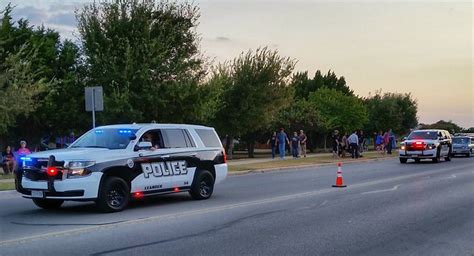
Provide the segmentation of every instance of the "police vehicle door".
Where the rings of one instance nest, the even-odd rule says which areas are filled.
[[[172,188],[186,188],[191,186],[196,168],[198,159],[196,157],[196,145],[189,133],[186,129],[174,128],[170,128],[168,129],[161,129],[161,133],[165,150],[171,151],[170,152],[166,162],[170,164],[171,169],[170,172],[172,173],[171,178]]]
[[[146,149],[139,149],[137,162],[143,174],[138,175],[132,182],[131,192],[142,192],[146,195],[166,191],[172,187],[172,176],[170,171],[171,167],[167,161],[169,160],[170,150],[163,148],[163,145],[160,130],[155,129],[147,131],[142,135],[139,141],[148,141],[152,143],[152,148]]]
[[[441,147],[441,155],[445,155],[448,154],[449,150],[448,139],[444,131],[440,132],[439,133],[439,139]]]

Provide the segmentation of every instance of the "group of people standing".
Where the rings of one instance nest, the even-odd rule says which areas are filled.
[[[365,149],[366,139],[362,130],[355,131],[349,135],[346,133],[341,136],[338,130],[334,130],[331,140],[332,142],[332,150],[334,158],[344,158],[347,152],[349,152],[352,158],[357,158],[362,157],[362,153],[363,153]]]
[[[2,163],[3,173],[6,175],[15,171],[19,163],[23,160],[20,159],[32,153],[31,152],[27,145],[26,141],[22,140],[21,142],[20,140],[20,146],[18,150],[14,151],[11,146],[7,145],[2,153]]]
[[[397,141],[392,129],[388,129],[384,134],[381,130],[378,134],[374,132],[374,149],[382,154],[392,154],[392,150],[396,148]]]
[[[306,153],[307,137],[302,129],[299,133],[295,131],[290,139],[285,132],[284,128],[280,128],[279,132],[273,132],[272,137],[266,143],[271,146],[272,154],[272,160],[276,156],[277,149],[281,160],[285,158],[286,147],[287,143],[290,147],[293,158],[306,157]]]

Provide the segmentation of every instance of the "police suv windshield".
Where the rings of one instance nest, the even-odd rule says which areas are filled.
[[[458,138],[453,138],[452,140],[453,144],[469,144],[470,142],[470,138],[464,137],[456,137]]]
[[[125,149],[130,142],[131,138],[134,136],[137,129],[127,129],[109,128],[99,129],[101,128],[91,130],[81,137],[69,147],[71,148],[96,148],[119,149]]]
[[[408,140],[424,139],[435,140],[438,138],[438,132],[434,131],[415,131],[417,132],[413,132],[409,135]]]

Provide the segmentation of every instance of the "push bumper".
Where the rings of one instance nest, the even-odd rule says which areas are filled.
[[[57,180],[51,180],[47,181],[43,180],[35,181],[29,179],[19,174],[16,175],[16,187],[17,191],[23,194],[25,198],[38,198],[51,199],[74,200],[93,200],[97,198],[98,194],[98,189],[100,185],[100,181],[102,176],[102,172],[92,172],[89,176],[85,177],[71,179]]]
[[[436,157],[437,151],[438,150],[434,149],[432,150],[414,151],[399,150],[399,156],[400,158],[413,159],[428,159]]]

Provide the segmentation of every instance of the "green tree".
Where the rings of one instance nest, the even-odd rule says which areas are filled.
[[[324,87],[314,92],[309,95],[309,101],[317,110],[319,114],[319,123],[318,125],[323,133],[325,134],[324,139],[328,136],[332,130],[337,129],[347,132],[353,131],[357,129],[361,129],[368,122],[367,110],[362,100],[354,96],[344,94],[344,93],[338,90]]]
[[[38,103],[35,98],[45,87],[45,80],[35,80],[36,73],[32,68],[32,63],[21,59],[22,51],[21,49],[18,53],[9,55],[1,65],[0,72],[0,134],[4,134],[8,132],[9,128],[15,126],[18,118],[22,117],[26,118],[38,107]]]
[[[408,132],[410,128],[414,128],[418,124],[417,115],[417,104],[416,100],[412,98],[411,94],[407,93],[406,94],[396,93],[387,93],[383,94],[380,92],[376,92],[375,96],[369,97],[364,100],[368,110],[369,120],[366,127],[366,131],[385,131],[391,128],[395,133],[402,134]]]
[[[227,134],[230,142],[236,136],[240,135],[247,139],[247,144],[249,148],[249,157],[253,157],[253,149],[254,141],[258,132],[267,129],[279,111],[290,104],[292,96],[292,90],[287,84],[294,67],[295,63],[292,59],[279,56],[278,51],[272,51],[266,48],[260,48],[255,51],[250,51],[243,53],[232,61],[219,65],[209,82],[220,94],[215,97],[213,114],[210,118],[210,122],[223,134]],[[231,154],[231,149],[227,151]]]
[[[104,123],[117,122],[134,122],[155,120],[162,122],[196,122],[201,116],[202,104],[199,83],[204,76],[203,60],[199,52],[199,39],[196,29],[200,12],[194,4],[163,1],[121,1],[117,0],[110,2],[94,3],[85,7],[77,13],[78,26],[87,66],[87,85],[104,87],[105,111],[97,116]]]
[[[420,124],[420,128],[423,129],[441,129],[446,130],[453,134],[455,133],[459,133],[463,131],[463,128],[456,124],[452,121],[451,120],[449,121],[439,120],[438,122],[431,124]]]
[[[309,78],[307,71],[303,72],[299,72],[294,75],[292,79],[291,86],[295,88],[295,93],[296,99],[307,99],[310,93],[314,92],[319,89],[325,87],[337,90],[341,92],[346,95],[354,95],[353,92],[346,83],[344,76],[339,77],[332,71],[330,69],[326,75],[322,75],[321,71],[317,70],[313,78]]]

